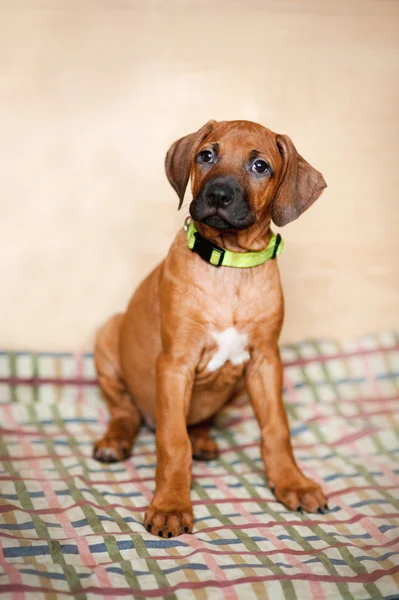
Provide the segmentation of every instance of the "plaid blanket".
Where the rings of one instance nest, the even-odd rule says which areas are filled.
[[[195,533],[168,540],[151,536],[142,526],[143,515],[154,490],[155,450],[153,433],[143,427],[136,442],[131,460],[104,466],[91,458],[93,440],[103,433],[108,417],[96,383],[91,355],[0,353],[0,592],[8,599],[71,597],[82,599],[110,598],[226,599],[387,599],[399,598],[398,404],[399,384],[399,337],[391,332],[340,345],[331,341],[306,342],[282,348],[285,365],[285,398],[296,456],[305,472],[323,485],[331,510],[327,515],[291,513],[276,501],[265,483],[259,449],[259,432],[251,409],[244,399],[222,413],[214,433],[222,452],[219,460],[208,463],[194,463],[192,492],[195,514]]]

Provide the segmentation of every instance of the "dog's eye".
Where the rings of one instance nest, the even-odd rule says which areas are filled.
[[[208,150],[203,150],[197,155],[197,159],[201,162],[207,163],[211,163],[213,160],[214,156],[212,151]]]
[[[257,173],[263,173],[267,170],[270,169],[269,165],[263,160],[257,160],[253,163],[252,167],[252,171],[256,172]]]

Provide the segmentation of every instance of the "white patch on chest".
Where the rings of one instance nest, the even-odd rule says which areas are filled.
[[[246,348],[248,343],[248,338],[247,334],[238,332],[233,326],[219,333],[215,332],[211,334],[218,344],[219,348],[215,354],[209,362],[207,366],[210,371],[214,371],[220,368],[229,360],[234,366],[242,363],[250,358],[250,354]]]

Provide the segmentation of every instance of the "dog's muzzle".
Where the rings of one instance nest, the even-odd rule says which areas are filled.
[[[198,194],[193,200],[190,205],[190,215],[194,220],[202,222],[207,225],[221,229],[245,229],[254,222],[254,217],[251,212],[242,187],[233,177],[214,177],[205,183]]]

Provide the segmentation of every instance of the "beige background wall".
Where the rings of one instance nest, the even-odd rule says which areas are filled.
[[[343,337],[397,325],[399,312],[398,231],[399,220],[398,115],[399,3],[394,0],[221,0],[215,1],[151,0],[0,0],[0,345],[13,348],[72,349],[89,348],[94,328],[110,313],[123,308],[136,283],[163,257],[177,228],[182,225],[185,214],[176,212],[177,200],[163,173],[163,157],[172,140],[201,126],[208,119],[244,118],[259,121],[278,132],[289,133],[300,152],[324,174],[329,186],[317,204],[298,221],[283,230],[287,248],[280,261],[287,303],[284,340],[327,335]]]

